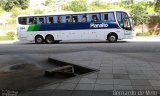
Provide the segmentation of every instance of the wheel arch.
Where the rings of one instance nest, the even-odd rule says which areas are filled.
[[[53,38],[55,37],[51,34],[47,34],[45,37],[45,40],[47,36],[52,36]]]
[[[110,32],[107,36],[107,40],[110,35],[115,35],[117,38],[118,40],[118,34],[114,32]]]
[[[44,40],[44,37],[42,35],[38,34],[34,36],[36,37],[34,39],[39,36],[41,36]]]

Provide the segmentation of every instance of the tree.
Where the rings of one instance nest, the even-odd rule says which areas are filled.
[[[50,6],[51,5],[52,7],[55,2],[55,0],[46,0],[45,2],[45,6]]]
[[[77,12],[86,11],[87,9],[87,4],[86,0],[75,0],[71,1],[68,5],[66,5],[65,4],[63,9],[65,10]]]
[[[20,3],[16,0],[7,0],[5,1],[4,10],[9,11],[15,6],[16,6],[20,5],[17,3]]]
[[[135,25],[143,24],[142,25],[142,33],[143,31],[143,25],[144,23],[148,23],[149,19],[150,19],[149,14],[146,9],[147,9],[147,5],[145,3],[139,2],[141,3],[133,4],[130,6],[130,11],[135,21]]]
[[[29,4],[29,0],[5,0],[5,3],[3,9],[4,7],[4,10],[8,11],[12,10],[12,8],[16,6],[17,7],[22,8],[20,9],[24,9],[28,8]]]
[[[4,3],[4,0],[0,0],[0,7],[3,7]]]
[[[155,11],[160,13],[160,0],[154,0],[156,1],[155,6]]]
[[[17,0],[19,3],[19,7],[22,9],[27,9],[29,5],[29,0]]]

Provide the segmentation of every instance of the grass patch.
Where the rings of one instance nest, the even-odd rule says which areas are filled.
[[[8,32],[6,36],[0,36],[0,41],[11,40],[15,40],[15,33],[13,32]]]
[[[140,32],[136,33],[136,36],[151,36],[152,35],[151,32]]]

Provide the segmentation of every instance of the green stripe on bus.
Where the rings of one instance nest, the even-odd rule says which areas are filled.
[[[27,31],[39,31],[40,27],[40,25],[30,25]]]
[[[40,25],[35,25],[34,30],[35,31],[39,31],[40,27]]]

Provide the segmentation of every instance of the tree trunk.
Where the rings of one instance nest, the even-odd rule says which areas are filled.
[[[144,32],[144,23],[142,23],[142,32]]]

